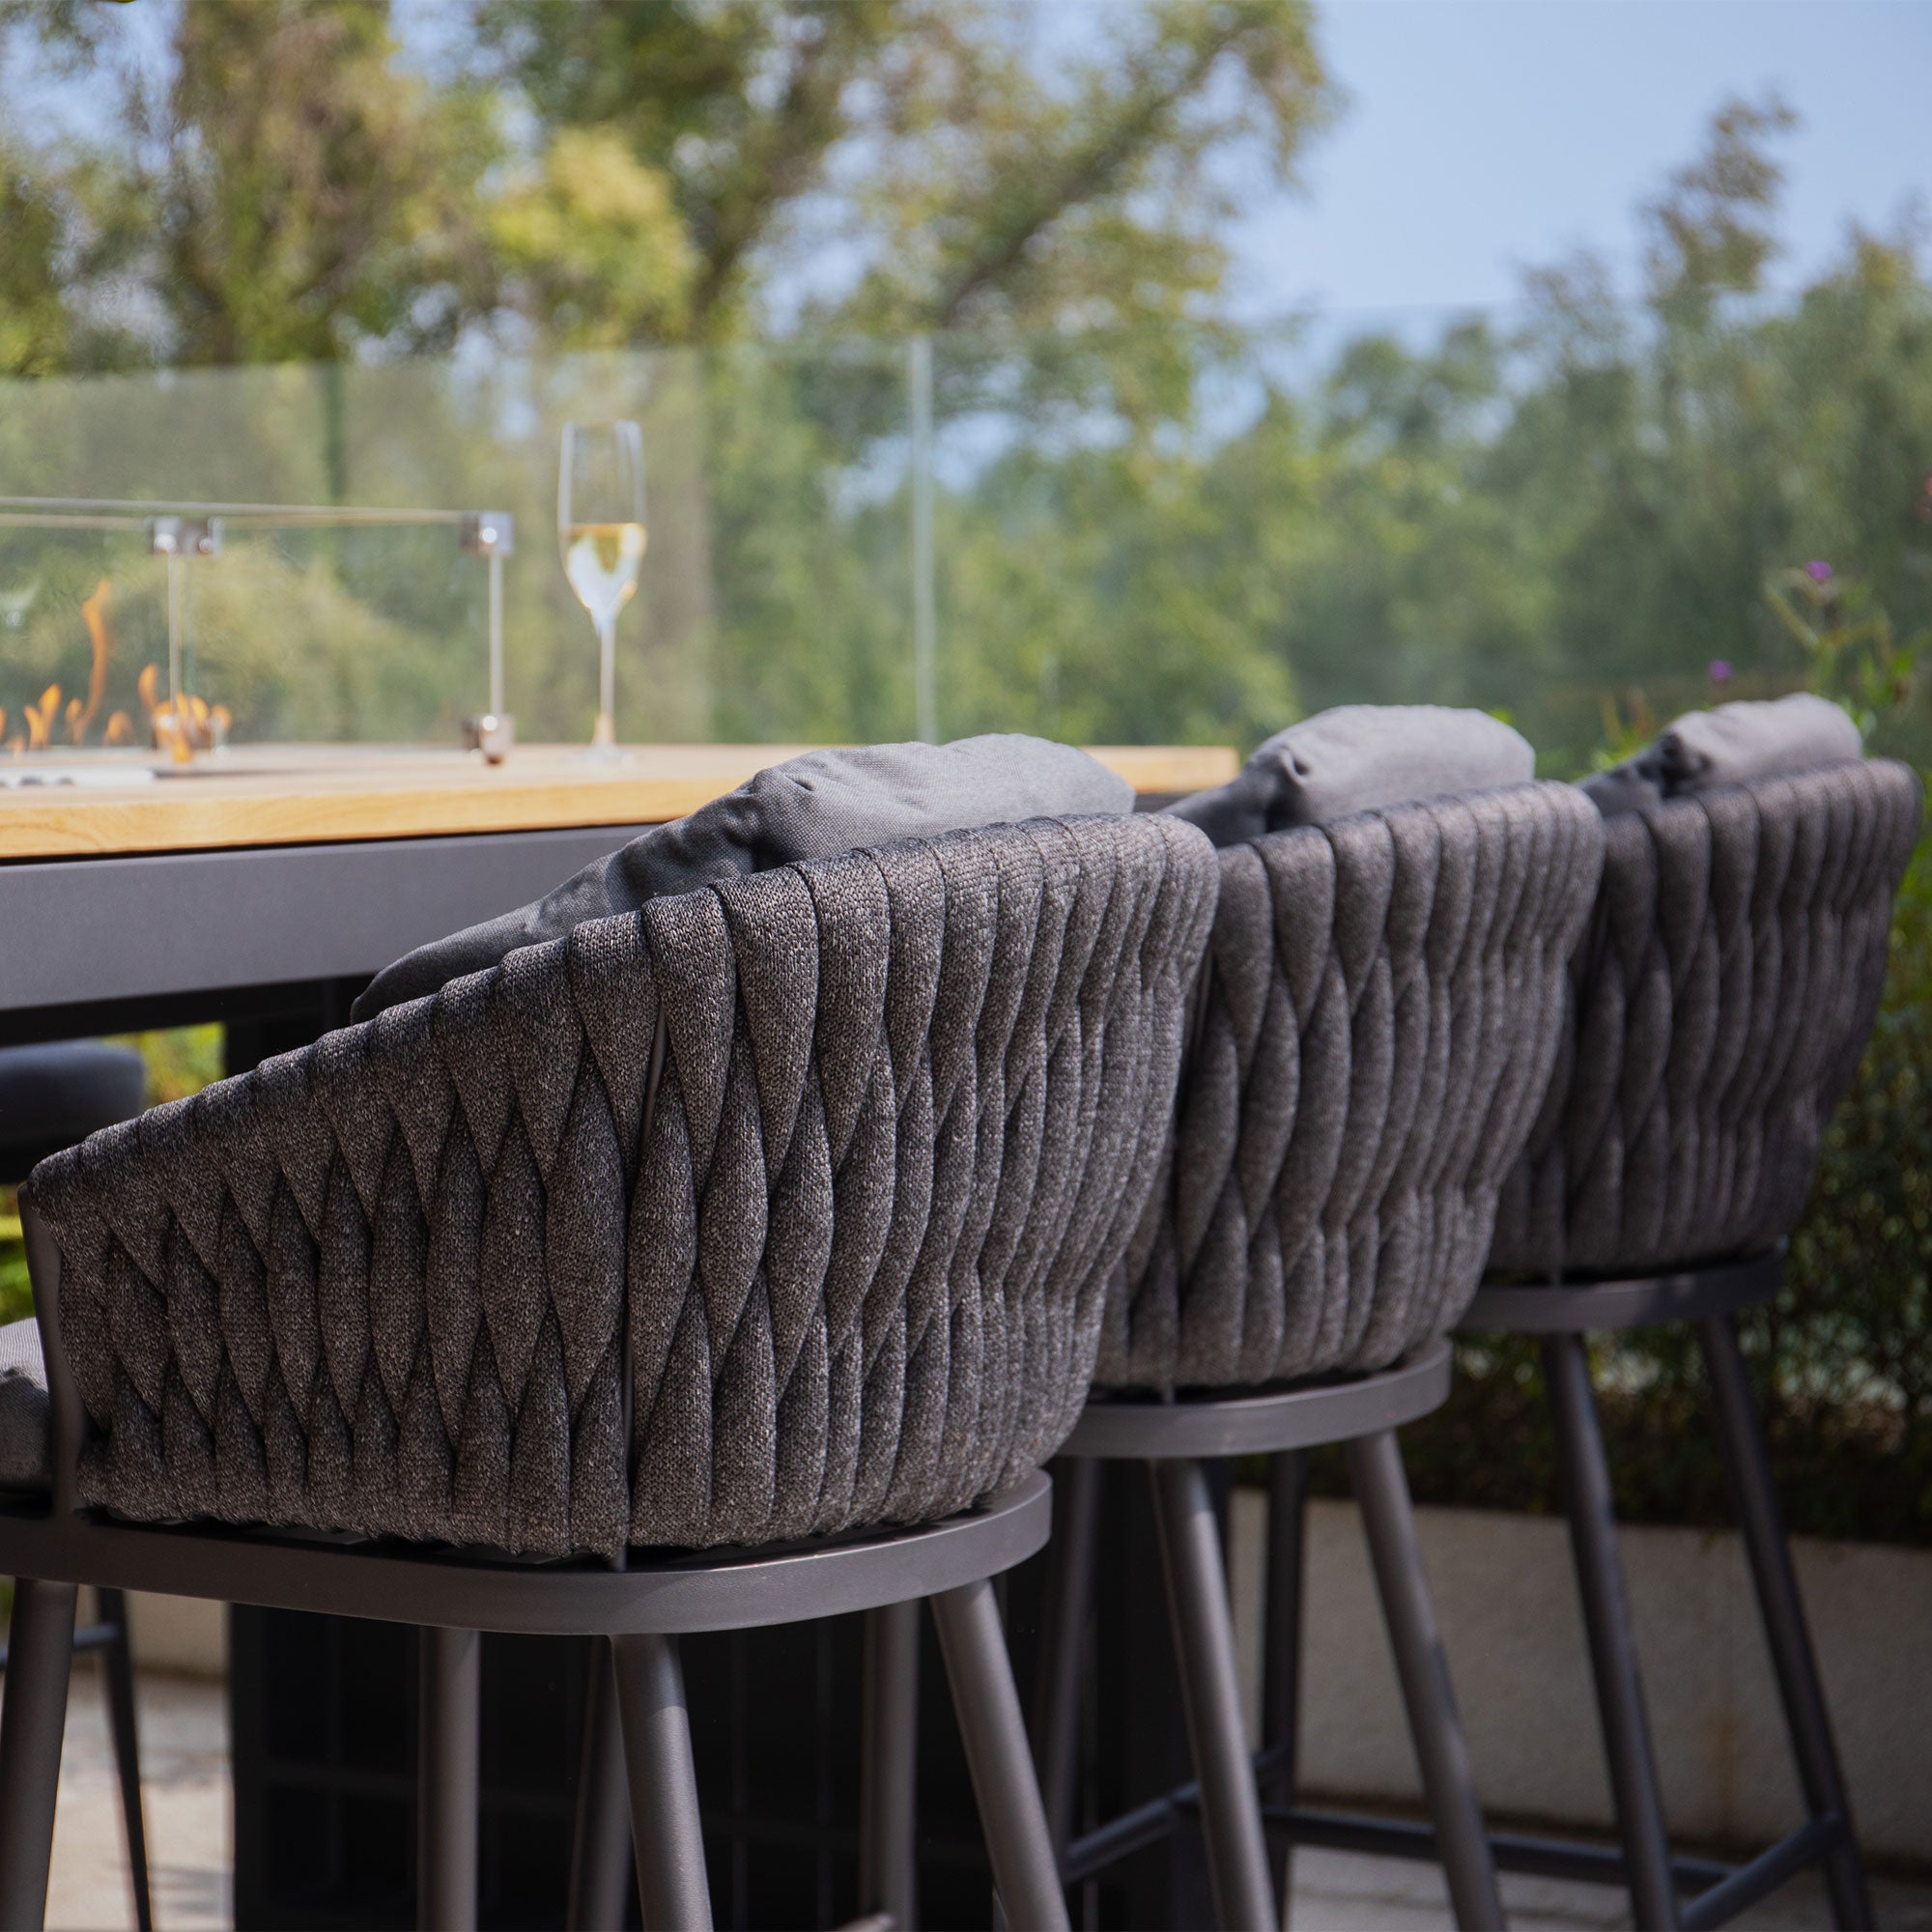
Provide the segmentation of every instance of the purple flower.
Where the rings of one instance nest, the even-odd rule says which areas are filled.
[[[1727,660],[1719,659],[1711,661],[1708,667],[1708,675],[1714,684],[1721,685],[1729,682],[1733,673],[1731,665]]]
[[[1815,582],[1822,583],[1829,582],[1833,576],[1833,566],[1827,561],[1819,560],[1811,560],[1804,566],[1806,575]]]

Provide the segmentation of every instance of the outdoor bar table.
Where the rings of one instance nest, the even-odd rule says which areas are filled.
[[[634,746],[623,762],[594,763],[574,748],[522,747],[497,768],[465,753],[373,747],[255,746],[198,760],[185,775],[97,781],[117,754],[0,762],[0,1043],[213,1020],[227,1022],[230,1071],[299,1045],[347,1019],[349,1003],[372,974],[410,948],[539,895],[586,863],[622,845],[642,826],[689,812],[801,746]],[[1096,754],[1134,784],[1143,808],[1229,778],[1237,761],[1227,749],[1104,748]],[[50,769],[85,773],[92,782],[7,784],[5,779]],[[253,1838],[265,1830],[257,1791],[237,1828]],[[269,1641],[258,1611],[249,1629],[250,1657]]]
[[[133,754],[94,753],[0,762],[0,1044],[207,1021],[298,1025],[274,1046],[291,1045],[347,1018],[347,1003],[370,976],[412,948],[532,899],[651,824],[683,815],[805,747],[759,745],[637,745],[622,759],[598,763],[575,748],[526,746],[496,767],[466,752],[358,746],[269,746],[231,749],[153,780]],[[1149,803],[1225,781],[1236,767],[1227,748],[1094,748]],[[80,783],[8,781],[42,770],[81,774]],[[102,782],[121,758],[128,782]]]

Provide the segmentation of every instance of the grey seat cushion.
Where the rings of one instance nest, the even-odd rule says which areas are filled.
[[[1894,893],[1921,826],[1922,801],[1916,774],[1893,762],[1868,759],[1688,796],[1608,820],[1601,899],[1571,967],[1560,1053],[1545,1105],[1499,1205],[1492,1264],[1498,1270],[1538,1274],[1643,1272],[1760,1250],[1791,1231],[1803,1209],[1824,1129],[1861,1055],[1882,993]]]
[[[1213,913],[1215,855],[1191,827],[1151,814],[975,830],[756,873],[599,921],[86,1143],[37,1169],[31,1188],[63,1256],[62,1338],[94,1431],[77,1474],[80,1499],[129,1517],[304,1524],[558,1556],[646,1544],[753,1542],[947,1514],[1037,1464],[1071,1429],[1088,1388],[1105,1295],[1160,1159],[1191,986]]]
[[[1573,786],[1532,783],[1459,799],[1413,804],[1270,836],[1220,853],[1222,880],[1198,1024],[1165,1167],[1128,1255],[1124,1293],[1111,1304],[1096,1373],[1104,1384],[1156,1388],[1237,1386],[1386,1366],[1454,1323],[1479,1283],[1499,1187],[1517,1160],[1547,1087],[1563,1019],[1567,963],[1595,896],[1604,839],[1602,819]]]
[[[649,829],[616,853],[582,869],[541,900],[416,950],[382,972],[355,1004],[351,1016],[360,1021],[403,1001],[425,995],[463,974],[486,969],[516,949],[560,937],[579,923],[639,909],[647,901],[783,865],[969,827],[1133,810],[1133,786],[1078,749],[1020,734],[996,734],[937,746],[915,743],[820,750],[774,766],[683,819]]]
[[[145,1101],[146,1065],[137,1051],[95,1040],[0,1048],[0,1183],[17,1183],[43,1155],[84,1139],[90,1132],[139,1114]]]
[[[1371,809],[1530,781],[1534,775],[1534,750],[1514,728],[1480,711],[1426,706],[1336,706],[1291,726],[1263,742],[1229,784],[1195,794],[1169,809],[1201,828],[1217,846],[1234,845],[1294,826],[1325,823]]]
[[[1861,733],[1843,710],[1818,696],[1801,693],[1772,701],[1740,701],[1681,716],[1650,746],[1631,759],[1584,781],[1582,788],[1606,815],[1652,810],[1666,799],[1824,766],[1857,761],[1862,754]]]
[[[0,1326],[0,1490],[43,1492],[51,1487],[51,1416],[46,1375],[37,1321],[32,1317]]]

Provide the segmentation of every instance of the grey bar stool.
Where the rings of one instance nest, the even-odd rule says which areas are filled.
[[[1430,1600],[1394,1428],[1440,1405],[1450,1386],[1445,1334],[1477,1287],[1498,1186],[1518,1159],[1556,1056],[1566,961],[1595,895],[1603,842],[1596,810],[1565,786],[1525,784],[1287,830],[1222,850],[1221,895],[1167,1165],[1109,1312],[1093,1399],[1056,1466],[1066,1500],[1052,1586],[1037,1750],[1064,1879],[1084,1879],[1199,1810],[1220,1922],[1246,1929],[1278,1922],[1265,1833],[1293,1842],[1293,1644],[1272,1643],[1269,1735],[1259,1762],[1250,1759],[1238,1704],[1232,1621],[1206,1461],[1265,1452],[1279,1482],[1297,1480],[1303,1450],[1345,1443],[1457,1918],[1469,1927],[1502,1922],[1493,1871]],[[1077,1681],[1092,1596],[1094,1492],[1102,1461],[1148,1463],[1197,1782],[1075,1835]],[[1270,1564],[1290,1562],[1299,1517],[1276,1510]],[[1270,1613],[1292,1619],[1299,1600],[1276,1590]]]
[[[1063,1924],[1064,1909],[989,1578],[1040,1546],[1051,1507],[1039,1466],[1074,1424],[1088,1385],[1105,1290],[1151,1188],[1217,880],[1210,847],[1188,826],[1122,817],[997,827],[771,870],[590,923],[42,1164],[25,1204],[53,1407],[52,1496],[0,1515],[0,1566],[16,1571],[13,1687],[0,1726],[0,1925],[41,1920],[75,1582],[87,1580],[416,1623],[423,1628],[418,1919],[427,1926],[475,1921],[479,1630],[574,1632],[610,1637],[639,1889],[647,1926],[707,1925],[709,1903],[677,1634],[867,1609],[902,1637],[905,1603],[932,1603],[1001,1900],[1014,1924]],[[897,1780],[911,1710],[877,1715],[869,1880],[883,1890],[904,1871]]]
[[[0,1049],[0,1185],[18,1186],[41,1158],[142,1112],[146,1097],[146,1065],[136,1050],[97,1041],[73,1041]],[[73,1650],[101,1660],[136,1919],[140,1932],[152,1932],[152,1901],[142,1804],[134,1678],[125,1594],[104,1587],[96,1592],[96,1618],[74,1630]],[[0,1490],[44,1491],[46,1484],[47,1402],[37,1329],[30,1320],[0,1328]],[[8,1666],[9,1649],[0,1643],[0,1671]]]
[[[1822,1864],[1837,1925],[1869,1926],[1871,1910],[1844,1785],[1737,1331],[1736,1313],[1776,1294],[1781,1242],[1802,1214],[1823,1131],[1863,1051],[1882,991],[1893,897],[1921,823],[1921,789],[1909,767],[1871,758],[1712,789],[1607,819],[1604,892],[1575,967],[1566,1045],[1538,1126],[1500,1204],[1491,1266],[1505,1281],[1484,1288],[1464,1325],[1537,1334],[1542,1345],[1606,1758],[1624,1855],[1616,1871],[1586,1856],[1565,1868],[1627,1882],[1641,1924],[1719,1925],[1807,1864]],[[1743,1867],[1672,1859],[1616,1544],[1609,1478],[1584,1339],[1587,1333],[1667,1321],[1695,1322],[1804,1802],[1805,1823]]]
[[[1537,1125],[1498,1205],[1490,1280],[1470,1304],[1463,1327],[1538,1335],[1557,1436],[1561,1478],[1620,1848],[1503,1832],[1491,1837],[1499,1867],[1628,1887],[1635,1922],[1646,1927],[1719,1926],[1810,1864],[1822,1864],[1836,1924],[1865,1927],[1872,1916],[1848,1801],[1736,1326],[1736,1314],[1777,1293],[1783,1238],[1802,1213],[1823,1130],[1858,1065],[1882,990],[1893,895],[1921,822],[1918,779],[1897,763],[1864,759],[1718,787],[1608,818],[1600,899],[1573,961],[1562,1048]],[[1587,1334],[1674,1321],[1695,1322],[1806,1813],[1800,1828],[1741,1866],[1672,1853],[1616,1539],[1613,1496],[1586,1349]],[[1332,1815],[1310,1820],[1309,1840],[1425,1859],[1435,1855],[1432,1833],[1377,1819]]]

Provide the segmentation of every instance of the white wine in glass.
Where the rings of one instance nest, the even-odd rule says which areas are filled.
[[[609,756],[615,748],[614,693],[615,627],[618,614],[635,593],[646,544],[641,432],[636,421],[564,425],[559,469],[557,524],[565,576],[597,628],[600,644],[599,708],[592,738],[592,751]]]

